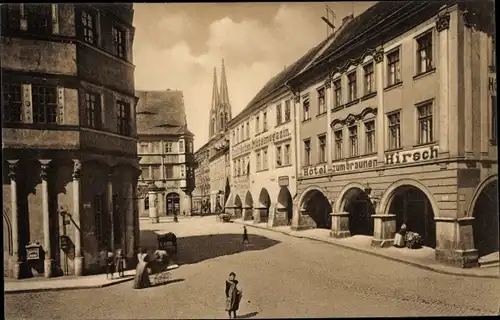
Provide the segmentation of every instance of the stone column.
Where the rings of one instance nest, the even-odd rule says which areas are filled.
[[[333,141],[331,124],[332,120],[332,111],[331,113],[332,108],[331,104],[332,100],[332,80],[331,75],[329,75],[325,82],[325,102],[327,113],[327,133],[326,137],[327,149],[327,171],[329,173],[332,162],[332,149]]]
[[[114,228],[114,218],[113,197],[113,175],[111,171],[108,175],[107,192],[107,196],[108,210],[110,222],[110,236],[111,244],[110,242],[111,251],[115,253]]]
[[[259,208],[255,208],[254,206],[253,219],[253,223],[260,223],[261,221],[261,209],[259,204]]]
[[[81,191],[80,190],[80,182],[82,165],[80,160],[74,159],[73,180],[73,210],[72,219],[75,224],[74,229],[75,261],[74,259],[75,276],[83,276],[83,257],[81,247],[81,226],[82,226],[80,214],[81,207],[80,204]]]
[[[488,45],[488,36],[484,33],[480,32],[479,35],[479,79],[479,95],[480,123],[484,125],[480,125],[480,151],[482,155],[488,155],[490,146],[490,126],[486,125],[491,121],[489,119],[491,111],[489,107],[491,95],[488,91],[488,66],[489,62],[487,49]]]
[[[154,223],[159,223],[159,219],[157,209],[156,202],[157,196],[156,191],[148,191],[149,211],[149,217],[151,222]]]
[[[10,265],[11,274],[14,279],[20,279],[21,275],[21,261],[19,251],[19,232],[18,223],[19,219],[18,214],[17,191],[18,160],[8,160],[9,166],[9,173],[11,192],[11,216],[12,248],[11,267]]]
[[[392,214],[376,214],[371,216],[374,220],[374,231],[373,238],[371,244],[372,246],[381,247],[389,247],[393,245],[395,233],[396,233],[396,215]]]
[[[473,108],[472,77],[472,68],[473,64],[472,60],[472,30],[468,27],[464,27],[464,54],[465,66],[463,74],[464,78],[464,95],[465,103],[464,114],[465,112],[464,121],[464,152],[466,157],[473,157],[473,119],[474,121],[473,112]],[[455,129],[454,132],[458,132]]]
[[[440,153],[449,154],[449,76],[449,58],[448,54],[449,38],[449,27],[450,17],[449,13],[438,14],[436,24],[436,28],[439,33],[439,67],[438,69],[439,77],[439,145]]]
[[[375,68],[376,81],[377,95],[377,106],[376,125],[375,130],[376,136],[377,162],[381,164],[385,161],[384,157],[385,147],[385,136],[386,138],[385,130],[386,130],[385,126],[384,93],[384,53],[382,49],[380,49],[374,54]]]
[[[351,235],[349,229],[349,213],[347,212],[340,212],[336,213],[332,213],[330,214],[332,222],[332,229],[330,233],[330,236],[336,238],[343,238],[350,237]]]
[[[294,98],[292,101],[293,103],[292,107],[293,107],[294,116],[295,134],[295,154],[296,168],[296,172],[299,173],[302,167],[301,148],[301,143],[300,124],[301,122],[299,109],[300,103],[300,92],[296,92]],[[297,177],[298,179],[298,175],[297,173]]]
[[[473,237],[473,217],[466,217],[457,219],[444,217],[435,217],[437,240],[436,238],[435,259],[439,262],[445,264],[463,268],[474,267],[478,265],[478,251],[474,248]]]
[[[49,203],[48,182],[48,175],[49,165],[52,160],[44,159],[43,160],[39,160],[41,164],[42,193],[42,203],[43,223],[44,245],[45,256],[44,265],[44,276],[48,278],[53,276],[53,262],[51,249],[51,245],[50,232],[51,234],[50,225]]]

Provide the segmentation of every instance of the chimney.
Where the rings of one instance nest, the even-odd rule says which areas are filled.
[[[353,18],[353,14],[351,14],[349,15],[344,17],[342,21],[342,26],[343,26],[347,23],[351,21]]]

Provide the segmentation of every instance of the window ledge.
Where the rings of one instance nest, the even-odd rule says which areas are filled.
[[[358,102],[359,104],[360,99],[358,98],[356,99],[355,99],[351,101],[346,104],[345,103],[345,108],[347,108],[357,104]]]
[[[378,94],[377,93],[376,91],[372,92],[366,94],[362,97],[359,99],[362,101],[364,101],[374,97]]]
[[[309,119],[302,120],[302,123],[311,122],[311,118],[307,118]]]
[[[257,170],[256,173],[259,173],[269,171],[269,169],[260,169],[262,170]]]
[[[338,106],[331,109],[331,112],[336,112],[341,110],[344,109],[345,105],[345,104]]]
[[[413,148],[418,148],[434,145],[438,142],[434,141],[431,141],[433,142],[422,143],[416,144],[411,147]]]
[[[324,116],[328,113],[326,112],[327,111],[323,112],[317,115],[316,118],[319,118]]]
[[[389,149],[385,150],[385,152],[394,152],[398,151],[403,150],[403,147],[397,147],[399,148]]]
[[[417,80],[431,74],[435,73],[436,69],[435,67],[434,67],[430,69],[424,72],[422,72],[417,74],[412,78],[415,80]]]
[[[283,165],[276,165],[276,169],[278,169],[290,167],[293,165],[291,164],[285,164]]]
[[[276,128],[280,127],[291,122],[291,120],[287,120],[287,121],[282,122],[279,124],[275,125],[275,129]]]
[[[386,87],[385,89],[384,87],[384,92],[394,89],[394,88],[398,88],[398,87],[402,86],[403,82],[401,81],[399,81],[399,82]]]

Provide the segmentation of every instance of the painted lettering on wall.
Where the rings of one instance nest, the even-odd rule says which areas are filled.
[[[385,155],[385,164],[397,164],[412,163],[416,162],[429,160],[438,158],[438,150],[439,150],[437,146],[433,146],[425,148],[399,152],[389,153]]]
[[[377,157],[370,157],[372,158],[367,158],[352,160],[348,160],[340,162],[336,162],[332,163],[332,172],[353,171],[363,169],[371,168],[375,168],[377,165]]]
[[[282,130],[267,134],[268,135],[263,135],[249,142],[236,146],[232,148],[232,157],[234,158],[242,154],[250,151],[257,148],[262,147],[270,143],[275,142],[289,138],[291,136],[290,131],[287,127]]]
[[[327,166],[326,164],[324,165],[319,165],[319,166],[303,168],[303,176],[310,176],[321,175],[327,173]]]

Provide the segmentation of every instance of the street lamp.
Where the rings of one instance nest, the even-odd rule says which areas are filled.
[[[372,189],[368,182],[366,182],[366,184],[364,186],[364,191],[365,193],[368,197],[370,201],[373,205],[375,207],[377,203],[378,199],[377,197],[372,194]]]

